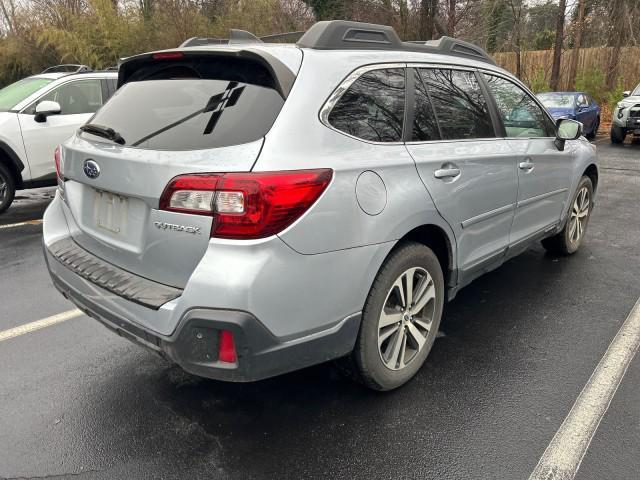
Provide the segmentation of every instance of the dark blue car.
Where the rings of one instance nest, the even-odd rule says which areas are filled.
[[[589,95],[583,92],[547,92],[538,94],[538,97],[555,119],[566,118],[573,119],[581,122],[584,126],[585,136],[590,139],[595,138],[597,132],[600,124],[600,107]]]

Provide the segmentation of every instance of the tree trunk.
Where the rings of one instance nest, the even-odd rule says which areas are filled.
[[[625,7],[624,0],[611,0],[611,22],[607,47],[612,47],[612,51],[609,54],[609,59],[606,78],[607,87],[611,90],[615,88],[618,80],[620,63],[621,49],[626,40],[628,31],[625,27],[625,15],[628,13]]]
[[[421,0],[420,9],[420,26],[419,30],[420,36],[420,40],[432,40],[435,32],[435,19],[438,0]]]
[[[564,26],[566,6],[566,0],[560,0],[558,9],[558,13],[556,29],[556,36],[553,54],[553,61],[550,85],[552,91],[556,91],[559,90],[560,84],[560,76],[561,58],[564,33]]]
[[[449,0],[448,14],[447,25],[447,34],[452,37],[456,36],[455,35],[456,17],[456,0]]]
[[[585,13],[585,0],[579,0],[578,9],[578,15],[575,27],[575,33],[573,49],[571,58],[567,83],[567,88],[570,89],[575,88],[575,83],[577,72],[577,67],[580,51],[582,44],[582,39],[584,27]]]

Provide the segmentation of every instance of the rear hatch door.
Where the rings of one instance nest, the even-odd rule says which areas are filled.
[[[268,68],[256,61],[223,56],[192,56],[137,59],[136,68],[120,68],[128,77],[120,79],[122,86],[89,123],[112,133],[81,132],[64,144],[62,151],[62,173],[65,179],[65,209],[72,236],[79,245],[98,257],[128,271],[163,284],[183,288],[206,250],[210,237],[212,216],[159,211],[159,200],[166,186],[174,176],[190,173],[250,171],[260,152],[264,138],[284,104],[285,96]]]

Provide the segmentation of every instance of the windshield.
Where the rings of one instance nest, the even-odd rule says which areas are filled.
[[[575,99],[574,95],[568,94],[542,94],[537,96],[547,108],[573,108],[575,104]]]
[[[11,109],[16,105],[40,89],[53,81],[54,80],[43,78],[26,78],[10,85],[0,90],[0,111],[6,111]]]
[[[632,94],[632,96],[640,96],[640,83],[635,89]]]

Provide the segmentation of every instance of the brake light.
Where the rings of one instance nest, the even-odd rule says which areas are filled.
[[[161,210],[213,216],[211,237],[234,239],[254,239],[268,237],[281,231],[290,225],[312,206],[329,184],[334,173],[329,169],[274,172],[262,172],[182,175],[174,178],[167,186],[161,197],[159,206]]]
[[[181,52],[161,52],[153,54],[152,58],[155,60],[163,60],[180,59],[184,57],[184,54]]]

